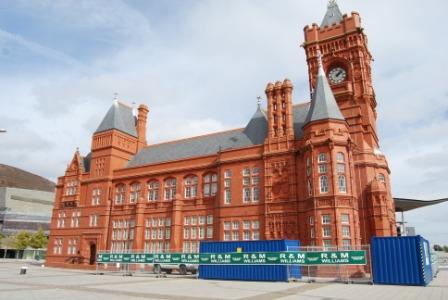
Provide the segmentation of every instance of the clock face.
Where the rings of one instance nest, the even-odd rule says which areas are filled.
[[[345,70],[343,68],[339,67],[334,67],[329,73],[329,77],[330,81],[334,84],[338,84],[343,82],[346,78],[347,74]]]

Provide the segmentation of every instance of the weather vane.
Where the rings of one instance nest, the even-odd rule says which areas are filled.
[[[259,108],[261,104],[261,98],[262,100],[261,96],[257,96],[257,104]]]

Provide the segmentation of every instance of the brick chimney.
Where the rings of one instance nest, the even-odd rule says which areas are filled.
[[[146,105],[142,104],[138,107],[138,114],[136,127],[138,139],[138,143],[137,150],[138,151],[147,145],[146,133],[147,119],[147,115],[149,111],[148,107]]]

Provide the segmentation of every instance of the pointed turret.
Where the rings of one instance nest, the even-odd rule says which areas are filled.
[[[132,111],[132,107],[126,105],[116,100],[115,99],[114,103],[108,111],[104,118],[95,132],[97,133],[113,129],[115,129],[132,136],[137,137],[136,124],[136,119]]]
[[[335,0],[330,0],[327,6],[327,11],[321,24],[321,27],[328,26],[339,23],[343,20],[343,16]]]
[[[256,112],[254,114],[247,125],[244,130],[244,134],[255,144],[263,144],[268,132],[268,124],[267,117],[265,113],[262,109],[260,103],[258,103]]]
[[[318,72],[316,80],[316,86],[312,96],[311,105],[305,124],[315,121],[320,120],[328,119],[345,120],[339,108],[325,74],[322,63],[322,56],[319,51],[318,56]]]

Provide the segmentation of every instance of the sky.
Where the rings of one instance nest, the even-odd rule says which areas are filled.
[[[303,29],[307,24],[320,23],[326,11],[327,0],[236,0],[216,1],[177,0],[163,1],[154,0],[104,1],[76,0],[0,1],[0,128],[6,128],[8,133],[0,133],[0,163],[12,165],[54,180],[63,174],[77,146],[83,155],[89,152],[92,135],[110,106],[116,92],[119,99],[128,103],[147,104],[150,108],[148,123],[148,141],[154,143],[245,126],[256,109],[258,95],[263,97],[267,82],[290,78],[294,85],[293,103],[305,102],[309,97],[307,70],[304,52],[300,45],[303,41]],[[446,174],[448,174],[448,89],[446,73],[448,69],[448,27],[442,23],[448,10],[448,2],[444,0],[378,0],[372,1],[338,0],[342,13],[359,12],[369,41],[369,48],[374,58],[372,69],[377,102],[378,126],[381,149],[386,155],[391,169],[393,196],[427,200],[448,197]],[[435,243],[448,244],[448,203],[413,211],[405,214],[409,226],[416,226],[418,232]]]

